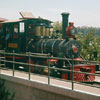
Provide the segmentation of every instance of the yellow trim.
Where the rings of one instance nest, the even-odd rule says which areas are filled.
[[[9,42],[8,47],[13,48],[18,48],[18,44],[14,43],[10,43]]]

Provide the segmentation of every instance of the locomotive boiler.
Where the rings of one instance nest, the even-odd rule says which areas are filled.
[[[72,55],[75,59],[76,58],[79,56],[80,52],[80,44],[75,40],[68,41],[65,39],[59,40],[61,39],[41,39],[35,42],[35,40],[31,41],[28,45],[28,51],[34,52],[37,53],[43,53],[48,54],[49,53],[54,56],[57,57],[59,57],[59,55],[62,55],[63,57],[72,58]]]

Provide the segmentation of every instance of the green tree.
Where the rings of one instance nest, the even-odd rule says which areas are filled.
[[[58,21],[53,24],[53,30],[56,32],[54,33],[58,38],[62,38],[62,23]]]
[[[5,86],[5,81],[2,79],[0,79],[0,100],[13,100],[15,94],[13,93],[12,95],[7,88]]]
[[[100,58],[100,52],[99,54],[100,50],[100,44],[99,39],[100,41],[100,36],[98,36],[97,37],[96,32],[94,28],[93,30],[84,35],[85,34],[83,34],[79,32],[78,35],[78,39],[81,44],[82,49],[81,54],[85,59],[90,60],[99,60]]]
[[[54,23],[53,26],[54,31],[55,30],[59,30],[60,33],[62,33],[62,23],[58,21]]]

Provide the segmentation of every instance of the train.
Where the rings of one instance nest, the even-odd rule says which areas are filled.
[[[56,38],[58,37],[54,35],[54,32],[56,32],[56,35],[59,31],[58,30],[54,31],[53,28],[52,22],[53,24],[53,22],[47,19],[44,19],[40,17],[36,18],[31,14],[30,13],[20,12],[22,18],[19,19],[14,21],[9,21],[9,20],[1,22],[0,25],[0,49],[3,50],[4,50],[9,53],[15,53],[24,54],[28,52],[33,53],[45,54],[49,54],[51,58],[52,57],[58,57],[63,58],[78,59],[79,56],[81,51],[81,46],[79,42],[77,40],[75,35],[77,32],[73,22],[69,22],[68,20],[69,16],[69,13],[62,13],[62,39]],[[50,67],[67,69],[70,70],[72,70],[72,61],[70,61],[70,65],[68,61],[55,59],[47,59],[41,58],[31,57],[30,62],[32,64],[47,65],[49,61],[50,63]],[[80,64],[74,64],[74,70],[76,71],[92,73],[95,73],[96,65]],[[55,69],[54,71],[53,68],[50,72],[50,74],[51,76],[60,78],[68,80],[72,79],[72,72],[69,72],[57,70]],[[91,82],[95,80],[95,76],[86,74],[78,73],[75,72],[74,75],[74,80],[76,81],[87,82]],[[31,72],[34,73],[42,74],[47,75],[48,73],[48,68],[39,68],[35,66],[31,66]],[[28,63],[29,61],[28,57],[24,57],[16,55],[15,57],[15,61],[18,62],[23,62]],[[11,61],[13,60],[13,56],[8,54],[4,56],[6,60]],[[14,68],[19,70],[22,67],[18,64],[16,64]],[[26,66],[23,65],[23,70],[26,71],[28,70],[28,66],[24,65]],[[8,63],[6,63],[6,66],[12,68],[12,65]]]

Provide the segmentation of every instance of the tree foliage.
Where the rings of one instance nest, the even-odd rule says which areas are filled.
[[[62,38],[62,23],[58,21],[53,24],[53,29],[55,32],[54,34],[59,38]],[[56,31],[57,31],[58,32],[56,32]]]
[[[77,36],[78,34],[78,40],[80,41],[82,49],[81,54],[85,59],[90,60],[99,60],[100,58],[100,44],[99,39],[100,41],[100,35],[99,37],[96,33],[96,30],[93,28],[94,29],[90,30],[91,31],[85,34],[81,32],[78,32]]]
[[[77,27],[78,32],[80,32],[84,34],[84,35],[91,32],[95,31],[95,34],[99,36],[100,36],[100,28],[96,27],[88,27],[85,26],[81,27]]]
[[[60,33],[62,33],[62,23],[58,21],[54,23],[53,26],[54,30],[59,30]]]
[[[15,94],[13,93],[12,95],[7,88],[5,86],[5,81],[2,79],[0,79],[0,100],[13,100]]]

